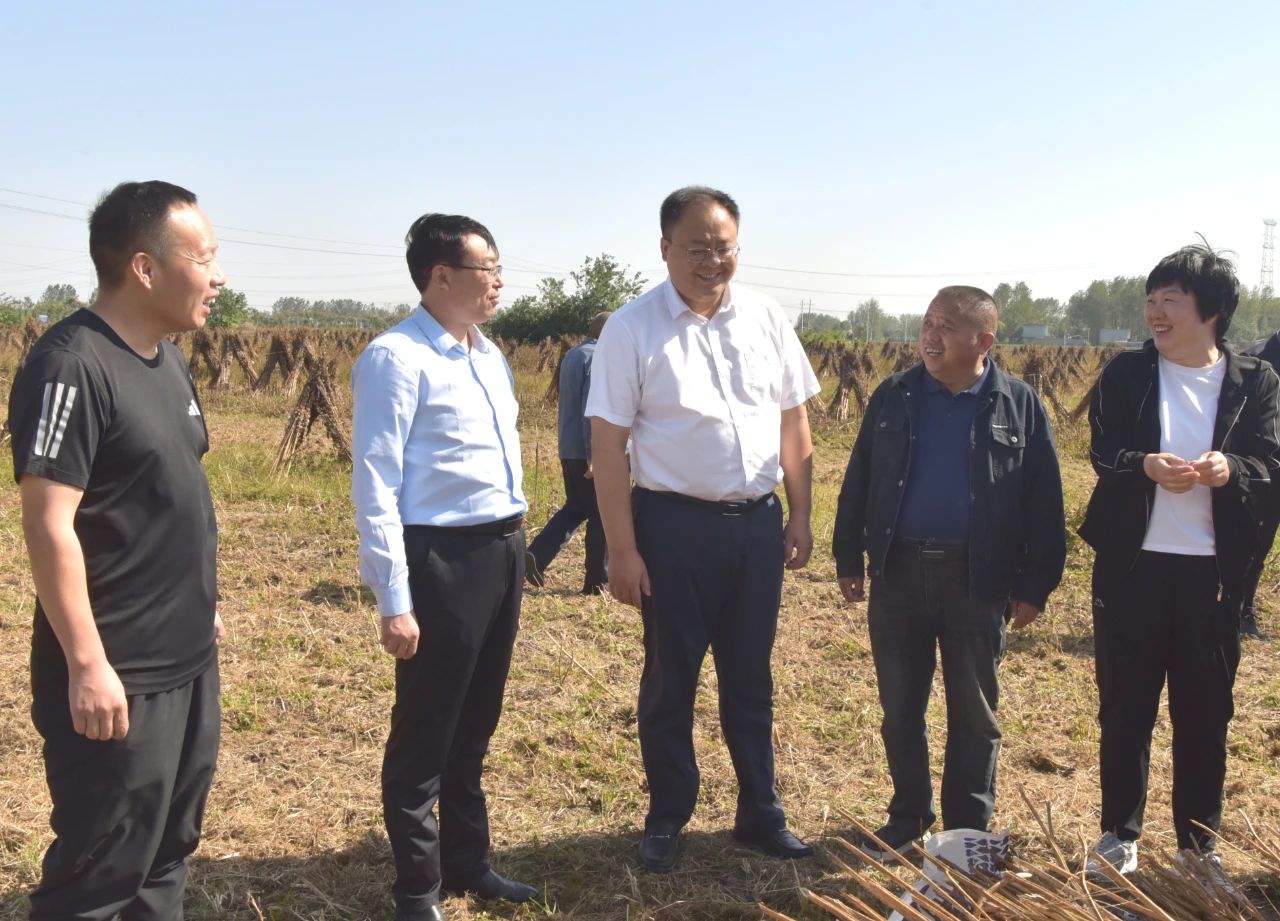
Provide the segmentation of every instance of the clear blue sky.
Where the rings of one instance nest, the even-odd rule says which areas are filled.
[[[396,303],[416,300],[400,255],[403,231],[424,210],[458,211],[483,221],[497,237],[508,270],[507,302],[531,290],[539,277],[605,251],[659,281],[657,208],[666,193],[689,182],[722,186],[742,205],[740,281],[764,286],[795,313],[802,299],[840,315],[871,294],[890,312],[920,312],[940,285],[1026,280],[1035,294],[1065,298],[1095,277],[1146,273],[1158,258],[1203,232],[1213,245],[1238,251],[1242,281],[1258,285],[1264,217],[1280,217],[1280,3],[1137,3],[526,3],[58,3],[9,0],[0,11],[0,52],[5,63],[0,112],[0,293],[35,296],[50,282],[71,282],[86,297],[92,287],[84,206],[121,179],[163,178],[192,188],[218,228],[228,281],[262,309],[284,294]],[[317,254],[280,245],[345,251]]]

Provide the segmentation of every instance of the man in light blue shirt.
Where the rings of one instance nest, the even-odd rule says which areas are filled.
[[[476,326],[495,315],[503,282],[496,244],[486,227],[461,215],[424,214],[406,235],[408,267],[422,303],[408,318],[372,341],[353,367],[353,496],[360,539],[360,575],[376,596],[381,616],[381,646],[396,659],[396,696],[382,770],[384,817],[396,864],[396,921],[442,921],[441,892],[523,903],[538,893],[534,888],[499,876],[490,868],[487,810],[480,780],[488,742],[497,725],[518,624],[524,569],[523,496],[514,379],[504,357]]]

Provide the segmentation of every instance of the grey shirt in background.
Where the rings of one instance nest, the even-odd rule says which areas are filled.
[[[597,340],[588,336],[584,341],[567,352],[560,367],[558,414],[558,449],[560,459],[589,460],[591,451],[590,421],[584,414],[590,383],[591,363]]]

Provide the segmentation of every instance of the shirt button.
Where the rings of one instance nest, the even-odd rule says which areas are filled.
[[[892,533],[892,529],[890,528],[886,528],[885,530],[885,534],[888,535]]]
[[[887,426],[887,422],[883,421],[882,420],[879,424],[880,429],[881,428],[885,428]]]
[[[903,480],[899,480],[897,484],[899,488],[903,487],[904,483],[904,481]]]
[[[1018,441],[1018,437],[1016,436],[1011,436],[1011,443],[1012,443],[1016,444]]]

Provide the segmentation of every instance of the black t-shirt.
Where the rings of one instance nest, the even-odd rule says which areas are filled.
[[[201,459],[209,447],[201,406],[181,352],[166,339],[154,359],[141,358],[96,314],[84,308],[49,329],[38,341],[13,383],[8,407],[16,480],[28,473],[84,490],[73,524],[84,554],[90,604],[108,659],[129,694],[164,692],[191,681],[209,667],[216,657],[213,625],[216,601],[216,522]],[[66,681],[67,667],[61,648],[37,600],[32,647],[32,682]]]

